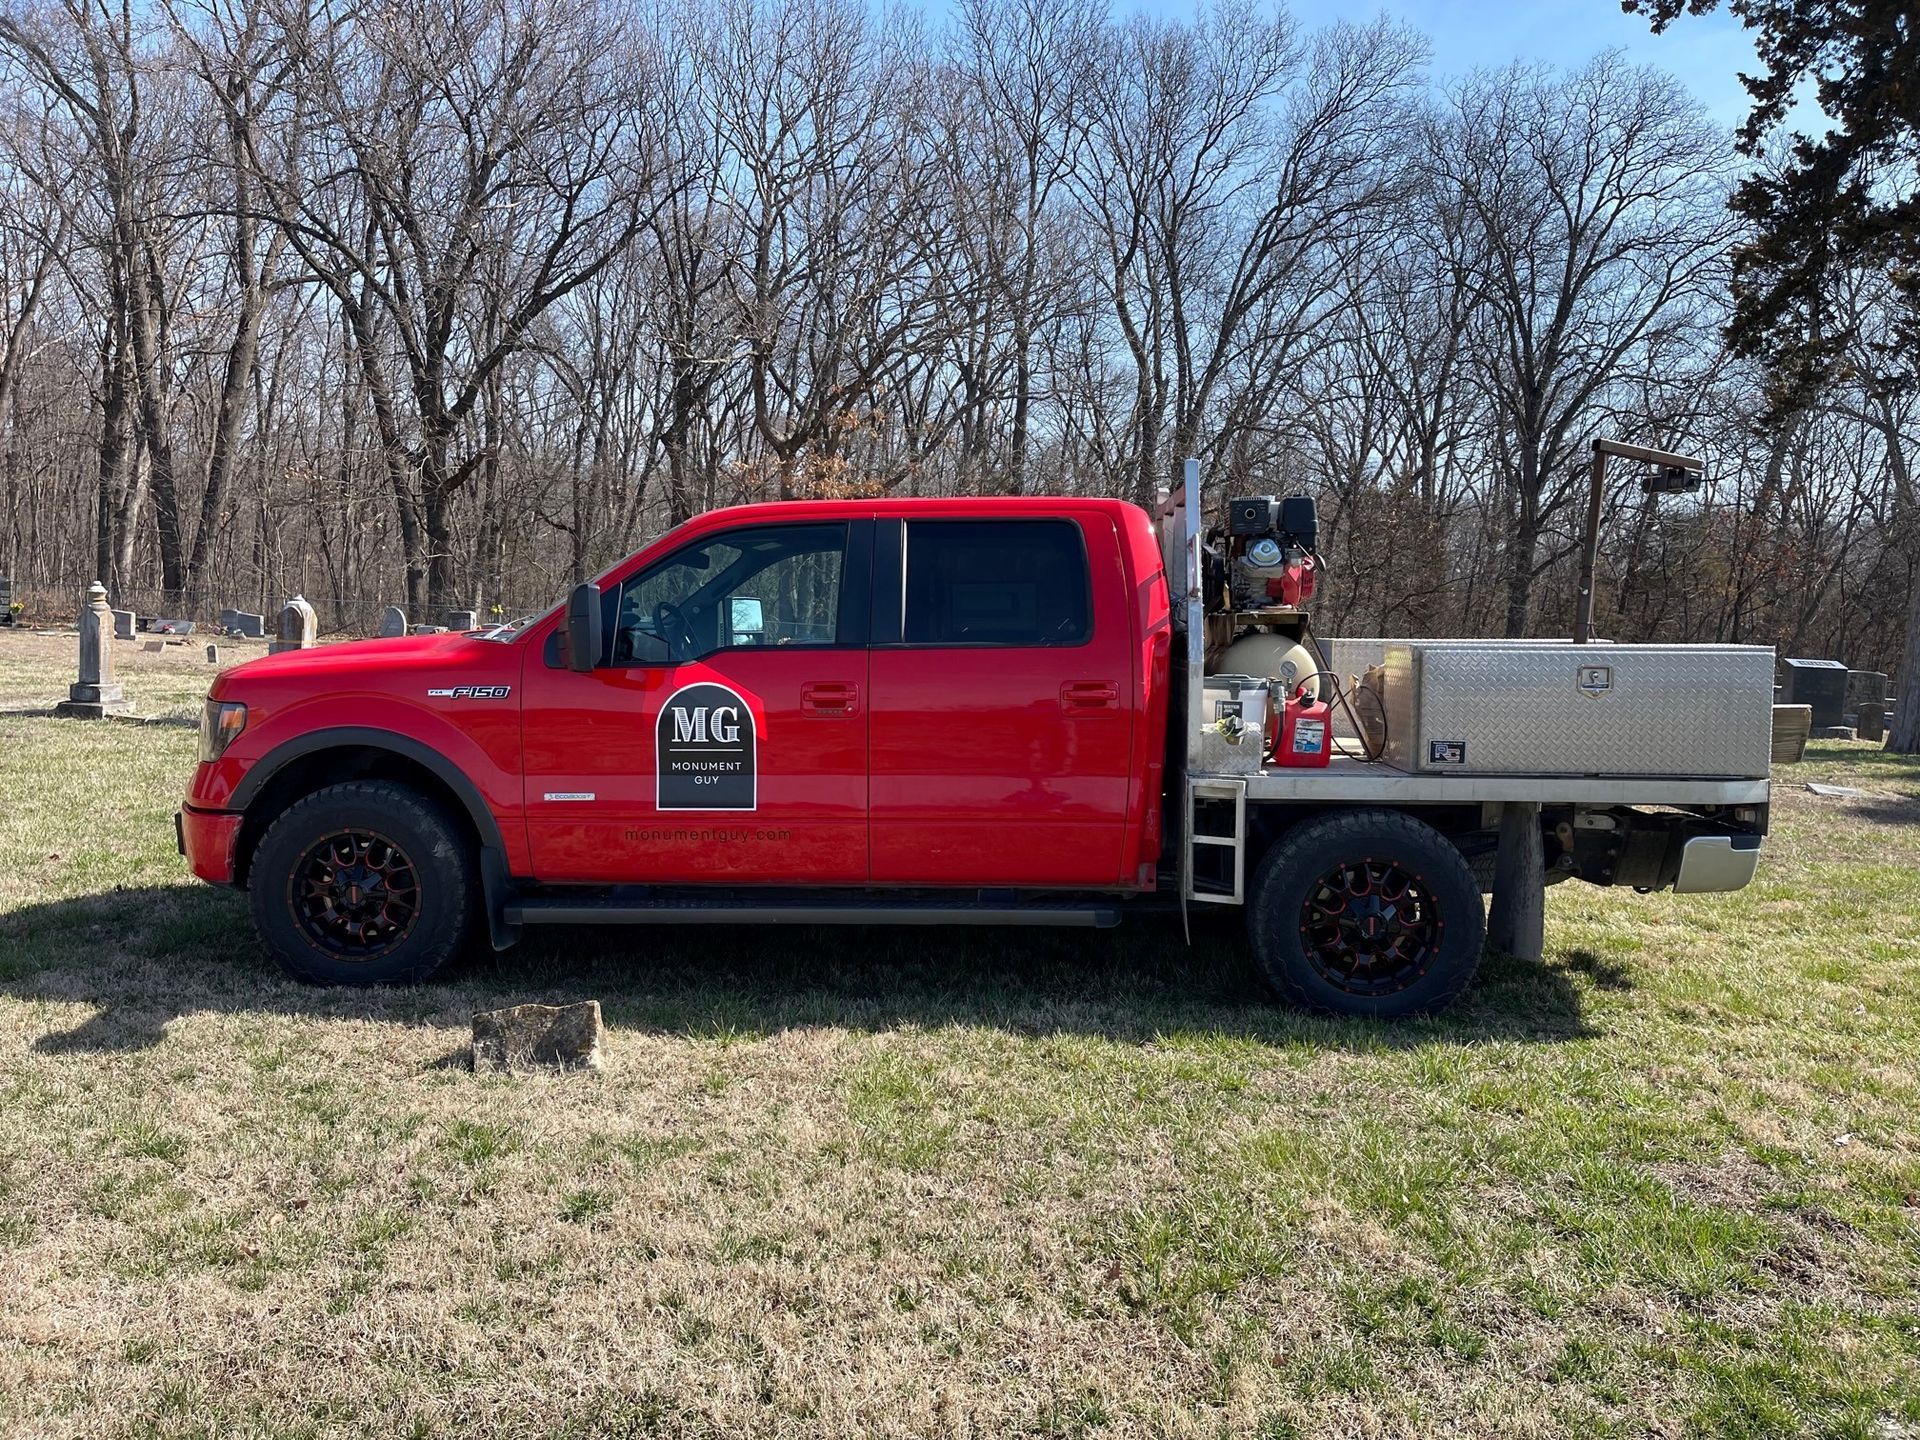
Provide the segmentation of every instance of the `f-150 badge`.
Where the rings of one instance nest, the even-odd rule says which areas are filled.
[[[757,809],[757,739],[752,709],[741,695],[722,684],[703,682],[682,687],[666,699],[656,722],[656,806],[658,810],[751,811]]]
[[[429,698],[438,698],[488,700],[507,699],[510,695],[512,687],[508,685],[484,685],[480,686],[463,686],[444,688],[429,688],[426,693]]]

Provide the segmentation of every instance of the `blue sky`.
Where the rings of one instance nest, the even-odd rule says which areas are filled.
[[[1654,36],[1642,16],[1622,14],[1617,0],[1541,0],[1528,4],[1504,4],[1494,0],[1393,0],[1385,5],[1324,0],[1289,0],[1288,8],[1305,27],[1315,28],[1339,19],[1366,19],[1383,10],[1426,35],[1432,46],[1434,75],[1441,77],[1480,67],[1500,68],[1517,59],[1577,67],[1606,47],[1624,50],[1634,63],[1657,65],[1681,78],[1718,123],[1731,127],[1746,117],[1746,96],[1736,74],[1759,68],[1753,49],[1741,25],[1722,10],[1702,17],[1682,16],[1664,35]],[[1193,14],[1193,0],[1116,0],[1117,7],[1176,17]]]

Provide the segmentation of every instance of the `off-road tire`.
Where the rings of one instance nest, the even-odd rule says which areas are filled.
[[[317,986],[420,984],[461,952],[476,929],[479,887],[465,830],[438,803],[407,785],[371,780],[335,784],[298,800],[274,820],[255,850],[248,877],[250,906],[259,936],[280,966],[294,978]],[[410,917],[404,927],[377,916],[371,923],[386,938],[362,956],[346,953],[350,940],[328,933],[342,926],[332,916],[347,913],[344,906],[316,918],[311,912],[323,906],[308,899],[315,867],[331,863],[327,856],[352,852],[356,845],[372,857],[371,864],[400,865],[400,879],[378,878],[381,885],[412,883],[412,902],[402,908]],[[338,847],[321,856],[315,850],[332,842]]]
[[[1288,1003],[1314,1012],[1379,1018],[1395,1018],[1440,1010],[1458,999],[1472,981],[1483,953],[1486,919],[1480,887],[1471,865],[1445,836],[1419,819],[1391,810],[1351,810],[1317,816],[1284,833],[1259,863],[1249,899],[1247,920],[1254,959],[1273,989]],[[1390,870],[1397,883],[1412,881],[1425,942],[1406,945],[1415,960],[1393,973],[1405,983],[1385,993],[1358,993],[1328,975],[1329,957],[1339,947],[1309,943],[1307,917],[1326,913],[1318,905],[1330,877],[1350,875],[1365,864]],[[1316,909],[1307,909],[1309,896],[1316,897]]]

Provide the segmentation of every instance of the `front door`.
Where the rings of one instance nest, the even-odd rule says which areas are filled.
[[[1084,522],[1103,529],[1090,537],[1077,519],[882,519],[876,522],[871,680],[870,769],[872,878],[875,883],[1031,887],[1111,887],[1119,885],[1132,764],[1133,647],[1112,521],[1101,515]]]
[[[866,814],[868,551],[870,521],[748,526],[701,536],[607,590],[608,652],[593,672],[571,672],[555,654],[527,661],[549,669],[525,694],[526,813],[535,878],[548,883],[861,884],[868,879]]]

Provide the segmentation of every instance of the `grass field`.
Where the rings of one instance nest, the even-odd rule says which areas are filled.
[[[1566,884],[1551,892],[1545,965],[1492,961],[1464,1006],[1400,1027],[1312,1020],[1268,1006],[1235,931],[1135,927],[1108,934],[735,931],[547,937],[411,992],[315,992],[283,981],[251,940],[242,899],[187,880],[169,823],[192,762],[193,732],[0,715],[0,1432],[22,1436],[677,1436],[1920,1435],[1920,764],[1833,744],[1782,779],[1760,882],[1734,897],[1633,896]],[[469,1012],[509,1002],[601,997],[611,1029],[604,1075],[477,1077],[462,1067]],[[121,645],[122,678],[143,709],[190,711],[209,673],[197,649],[151,657]],[[62,692],[71,643],[0,635],[0,699],[27,704]],[[1864,787],[1853,801],[1807,795],[1808,777]]]

